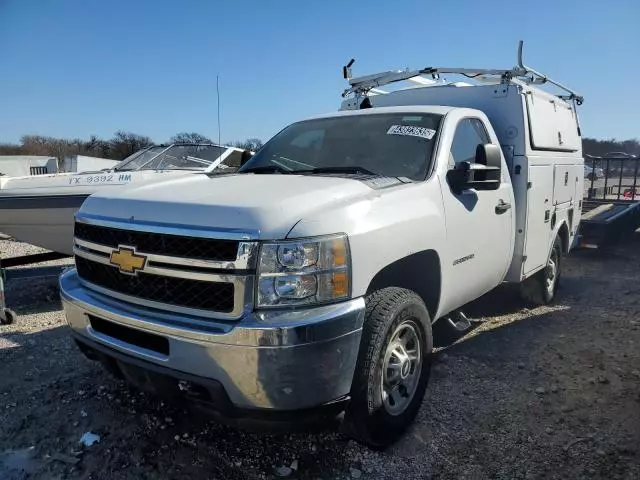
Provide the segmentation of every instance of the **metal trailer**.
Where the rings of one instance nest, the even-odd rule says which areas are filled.
[[[0,325],[7,325],[13,323],[18,318],[14,311],[7,307],[4,286],[8,278],[21,278],[52,275],[56,276],[60,274],[60,267],[55,267],[49,268],[44,272],[39,272],[35,274],[31,271],[8,271],[7,268],[12,267],[29,265],[68,257],[69,256],[55,252],[46,252],[42,253],[8,258],[4,260],[0,259]]]
[[[617,154],[600,157],[585,155],[585,173],[586,179],[578,246],[590,248],[602,248],[611,245],[640,227],[640,158],[630,155]]]

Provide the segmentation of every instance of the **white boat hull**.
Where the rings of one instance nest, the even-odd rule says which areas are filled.
[[[58,202],[49,200],[49,205],[44,208],[30,208],[26,205],[18,208],[1,208],[3,202],[0,201],[0,232],[21,241],[49,250],[65,254],[72,255],[73,251],[73,242],[74,216],[82,203],[83,199],[78,204],[72,206],[65,202],[56,206]]]
[[[126,169],[117,167],[113,170],[95,172],[41,175],[18,177],[0,177],[0,233],[7,234],[17,240],[60,253],[73,255],[73,243],[74,215],[87,197],[93,193],[115,191],[132,184],[138,186],[180,176],[201,175],[205,172],[210,173],[217,169],[223,170],[234,163],[239,164],[247,152],[239,148],[210,145],[173,145],[169,147],[160,146],[142,150],[140,154],[148,154],[152,148],[161,153],[148,155],[144,161],[156,161],[162,155],[166,162],[152,167],[166,169]],[[183,170],[178,168],[182,161],[195,170]],[[135,154],[129,158],[133,161],[142,158]],[[128,164],[126,158],[121,164]]]
[[[179,171],[138,171],[127,173],[126,180],[115,182],[95,182],[106,175],[94,175],[90,185],[87,180],[88,175],[69,174],[45,175],[26,177],[0,178],[0,233],[10,236],[19,241],[27,243],[49,250],[69,255],[73,254],[73,239],[74,215],[88,196],[98,191],[102,192],[118,189],[125,185],[134,184],[150,183],[171,177],[198,174],[193,172]]]

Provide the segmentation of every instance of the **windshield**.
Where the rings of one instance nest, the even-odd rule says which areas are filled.
[[[139,170],[189,169],[199,170],[206,168],[224,153],[226,148],[214,145],[195,145],[187,145],[157,146],[141,151],[124,160],[114,168],[118,171]]]
[[[360,173],[394,177],[404,177],[414,180],[425,180],[430,163],[435,136],[441,122],[441,115],[426,113],[384,113],[334,117],[304,121],[290,125],[270,140],[238,172],[285,173]]]
[[[116,170],[135,170],[150,160],[156,155],[167,147],[149,147],[149,148],[141,150],[126,158],[116,166]]]

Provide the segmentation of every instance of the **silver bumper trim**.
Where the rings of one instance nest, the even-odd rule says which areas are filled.
[[[349,393],[357,359],[365,308],[362,297],[347,302],[308,309],[249,313],[233,324],[190,318],[161,310],[143,309],[96,293],[81,284],[74,269],[62,274],[60,281],[61,294],[68,323],[75,333],[112,348],[131,357],[143,359],[181,372],[213,379],[221,383],[234,404],[242,407],[276,409],[297,409],[311,407],[332,401]],[[168,356],[149,351],[92,330],[88,314],[106,320],[167,338],[170,346]]]

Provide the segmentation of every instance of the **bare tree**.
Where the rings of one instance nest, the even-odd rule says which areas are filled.
[[[68,140],[51,138],[48,143],[50,155],[56,157],[58,171],[62,171],[64,163],[64,158],[72,153],[74,149],[72,143]]]
[[[640,155],[640,142],[636,139],[622,141],[618,141],[614,139],[604,140],[598,140],[591,138],[583,138],[582,142],[584,153],[596,156],[602,156],[610,152],[624,152],[628,154]]]
[[[91,156],[106,158],[111,158],[110,146],[109,142],[99,138],[95,135],[92,135],[88,141],[84,142],[83,149],[83,154]]]
[[[23,151],[22,145],[17,144],[3,143],[1,144],[0,145],[0,155],[20,155],[24,154]]]
[[[205,136],[198,133],[193,132],[191,133],[183,132],[175,135],[169,140],[169,143],[184,144],[196,144],[203,143],[208,144],[213,143],[212,140]]]
[[[30,155],[43,155],[56,157],[58,169],[61,169],[65,156],[69,154],[72,150],[72,143],[68,140],[58,139],[51,137],[47,137],[36,135],[26,135],[21,138],[24,152]]]
[[[23,149],[25,155],[51,155],[50,149],[51,150],[50,144],[51,138],[37,135],[25,135],[21,137],[22,150]]]
[[[134,133],[122,131],[117,131],[114,136],[110,141],[110,146],[113,152],[113,156],[117,159],[123,159],[144,148],[145,148],[154,144],[149,137],[139,135]]]
[[[238,148],[242,148],[247,150],[256,151],[262,147],[263,143],[260,139],[256,138],[250,138],[244,141],[239,141],[233,142],[233,146]]]

